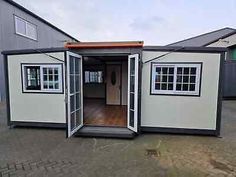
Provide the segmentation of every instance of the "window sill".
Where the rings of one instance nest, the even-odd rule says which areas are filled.
[[[194,97],[200,97],[200,93],[198,94],[182,94],[176,93],[172,94],[168,93],[167,94],[161,93],[150,93],[150,95],[154,95],[167,96],[181,96]]]
[[[18,33],[15,32],[15,36],[16,35],[23,37],[27,39],[29,39],[35,42],[38,42],[38,39],[31,38],[25,35]]]
[[[34,90],[30,91],[22,91],[22,93],[27,94],[64,94],[64,92],[62,91],[58,92],[46,91],[41,91]]]

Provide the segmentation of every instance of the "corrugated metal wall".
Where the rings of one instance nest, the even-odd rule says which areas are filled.
[[[0,53],[5,50],[26,49],[40,48],[63,47],[64,43],[62,42],[66,40],[70,40],[72,39],[35,18],[29,15],[23,11],[19,9],[4,1],[0,1]],[[38,39],[37,41],[29,39],[25,37],[15,34],[14,17],[14,15],[16,15],[36,25],[37,25]],[[4,74],[3,57],[1,53],[0,56],[0,99],[5,99],[5,79]]]
[[[224,85],[223,91],[223,95],[225,98],[234,97],[236,98],[236,62],[230,61],[225,61],[224,67],[225,65],[224,72],[224,79],[223,84],[224,82],[223,87]]]

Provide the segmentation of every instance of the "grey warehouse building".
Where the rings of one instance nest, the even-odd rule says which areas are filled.
[[[5,100],[5,81],[3,60],[3,56],[1,52],[5,50],[31,49],[44,48],[59,47],[63,47],[64,42],[78,42],[78,40],[53,25],[47,21],[38,16],[17,3],[11,0],[0,0],[0,97],[0,101]]]

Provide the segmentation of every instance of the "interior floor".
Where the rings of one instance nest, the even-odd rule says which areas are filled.
[[[111,126],[126,127],[127,123],[127,106],[115,105],[106,105],[104,99],[84,99],[84,124],[87,125],[92,125],[107,126]]]

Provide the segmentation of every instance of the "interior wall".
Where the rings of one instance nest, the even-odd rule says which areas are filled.
[[[84,92],[84,98],[98,98],[105,99],[105,84],[84,84],[84,89],[83,94]]]
[[[83,90],[84,99],[85,98],[98,98],[105,99],[105,85],[106,87],[105,83],[90,83],[88,84],[84,83]],[[99,64],[92,64],[90,65],[84,65],[84,66],[83,70],[85,71],[90,70],[88,71],[98,70],[103,71],[104,75],[105,73],[105,65]]]
[[[83,90],[84,98],[100,98],[105,99],[106,97],[106,63],[108,64],[111,63],[121,64],[121,72],[122,70],[121,77],[121,86],[122,84],[121,93],[121,105],[127,105],[127,101],[128,81],[128,56],[123,56],[122,60],[124,60],[125,61],[116,61],[119,60],[119,56],[110,57],[105,59],[109,60],[111,61],[105,62],[101,62],[105,57],[104,58],[100,57],[101,61],[97,60],[99,59],[93,60],[97,57],[87,57],[91,60],[84,61],[83,71],[90,70],[99,70],[103,71],[104,75],[104,83],[100,84],[84,84]],[[127,58],[127,60],[125,60],[123,59]]]

